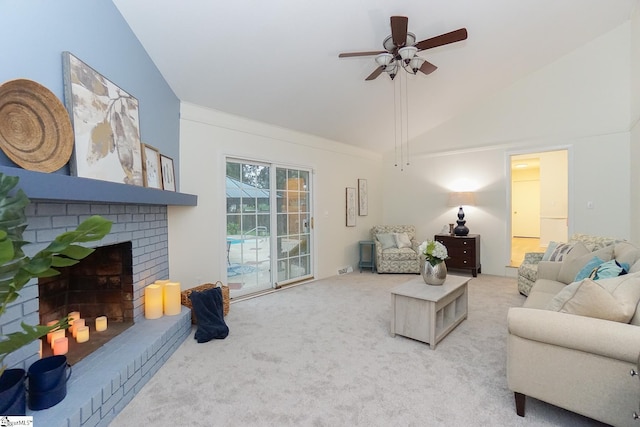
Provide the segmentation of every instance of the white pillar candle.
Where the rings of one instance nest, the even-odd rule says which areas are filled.
[[[46,326],[52,326],[59,322],[57,320],[54,320],[47,322]],[[51,338],[53,331],[47,333],[47,343],[51,344]]]
[[[67,353],[68,351],[68,339],[66,336],[61,338],[56,338],[53,342],[53,354],[56,355],[63,355]]]
[[[76,342],[79,343],[83,343],[88,341],[89,339],[89,327],[87,326],[81,326],[76,329]]]
[[[164,314],[170,316],[176,315],[180,314],[181,310],[181,286],[179,282],[169,282],[164,285],[163,293],[164,309]]]
[[[51,347],[53,350],[55,340],[58,339],[65,337],[66,333],[67,332],[63,329],[59,329],[53,332],[52,331],[51,340]]]
[[[96,331],[100,332],[103,331],[107,330],[107,317],[105,316],[101,316],[96,318],[95,325]]]
[[[144,295],[145,311],[145,318],[150,319],[156,319],[162,317],[163,313],[163,304],[162,289],[159,285],[151,284],[146,287]]]
[[[78,328],[84,327],[85,325],[85,319],[75,319],[73,324],[71,328],[71,332],[73,337],[76,338]]]

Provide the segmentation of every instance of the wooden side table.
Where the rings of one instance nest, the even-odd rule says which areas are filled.
[[[476,234],[470,234],[466,236],[459,236],[444,234],[438,234],[434,236],[435,240],[443,244],[447,249],[449,257],[445,262],[448,269],[462,269],[471,270],[473,277],[477,277],[477,273],[481,273],[480,250],[480,235]]]
[[[363,268],[370,268],[373,273],[375,270],[375,242],[371,240],[367,240],[365,241],[359,241],[359,261],[358,266],[361,273]]]

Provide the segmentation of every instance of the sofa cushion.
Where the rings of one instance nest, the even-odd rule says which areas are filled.
[[[562,265],[558,274],[558,280],[564,283],[568,284],[573,282],[578,273],[593,257],[597,257],[606,262],[612,259],[613,253],[613,245],[602,248],[592,253],[591,254],[583,243],[578,242],[565,258],[562,262]]]
[[[412,243],[407,233],[394,233],[394,236],[397,248],[410,248],[412,247]]]
[[[628,274],[623,276],[595,281],[588,278],[581,281],[572,283],[560,291],[547,306],[549,310],[619,322],[629,323],[635,314],[640,296],[640,274]]]
[[[405,261],[416,260],[420,257],[417,252],[410,248],[390,248],[382,251],[382,259],[385,261]]]
[[[395,248],[397,247],[396,242],[394,235],[394,233],[378,233],[376,236],[377,240],[381,243],[382,247],[383,250],[391,248]]]
[[[620,242],[614,245],[614,258],[622,265],[626,263],[631,266],[635,263],[640,259],[640,248],[631,243],[624,241],[625,242]]]
[[[523,307],[528,308],[545,309],[552,299],[562,290],[566,287],[566,285],[558,281],[546,279],[538,279],[533,286],[528,296],[523,305]]]

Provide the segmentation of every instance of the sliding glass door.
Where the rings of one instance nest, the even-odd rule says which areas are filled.
[[[226,220],[227,280],[233,297],[259,292],[292,283],[312,276],[311,211],[310,171],[280,167],[270,164],[228,158],[226,165]]]

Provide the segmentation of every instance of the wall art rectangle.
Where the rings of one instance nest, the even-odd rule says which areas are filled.
[[[364,216],[368,215],[368,194],[367,179],[358,179],[358,194],[359,210],[358,212],[360,216]]]
[[[356,188],[346,187],[346,226],[351,227],[356,226]]]
[[[72,120],[75,138],[73,154],[70,164],[71,173],[77,176],[140,186],[144,185],[140,141],[138,100],[70,53],[63,51],[63,62],[65,103]]]

